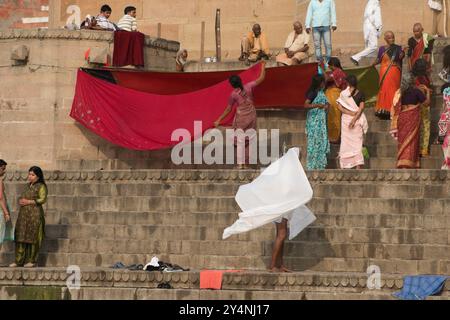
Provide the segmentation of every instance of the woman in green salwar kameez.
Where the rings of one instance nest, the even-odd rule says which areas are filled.
[[[29,268],[35,267],[36,265],[39,252],[44,236],[45,222],[43,205],[47,200],[48,191],[44,179],[42,170],[38,167],[33,167],[29,169],[28,179],[28,183],[19,200],[20,209],[15,228],[15,241],[16,247],[15,258],[15,262],[9,266],[14,267],[23,266]]]

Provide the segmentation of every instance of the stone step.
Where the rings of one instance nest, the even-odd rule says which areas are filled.
[[[291,121],[306,120],[307,112],[305,109],[292,108],[292,109],[287,108],[279,109],[271,108],[273,109],[257,109],[257,115],[258,119],[264,119],[264,121],[272,121],[275,123],[281,120],[289,120]],[[431,105],[433,106],[431,109],[432,118],[441,113],[442,107],[442,95],[440,91],[436,91],[432,97]],[[377,122],[381,122],[390,123],[390,120],[381,120],[375,116],[374,107],[376,103],[369,103],[364,111],[370,126],[373,121]]]
[[[400,246],[396,245],[377,247],[380,251],[385,250],[386,254],[370,254],[369,250],[375,250],[368,244],[366,249],[355,245],[341,244],[333,247],[326,246],[318,247],[309,246],[308,248],[302,247],[302,250],[319,250],[319,252],[336,249],[336,253],[330,256],[325,256],[309,251],[303,256],[297,256],[293,257],[285,255],[284,260],[287,267],[298,272],[304,271],[325,272],[365,272],[369,266],[378,266],[383,273],[389,273],[405,275],[424,274],[448,274],[450,270],[450,259],[439,256],[439,252],[433,254],[433,246],[425,246],[419,247],[428,255],[423,258],[414,258],[408,256],[407,250],[417,250],[418,246],[406,245]],[[160,260],[194,270],[209,269],[220,269],[265,271],[270,262],[270,253],[263,256],[223,255],[153,253],[145,254],[115,253],[54,253],[42,252],[38,257],[38,266],[55,267],[66,267],[70,265],[75,265],[85,267],[109,267],[120,261],[126,265],[137,264],[146,264],[156,255]],[[0,264],[7,265],[14,260],[14,252],[0,253]],[[448,247],[439,246],[440,252],[448,251]],[[390,256],[394,253],[398,253],[400,257]]]
[[[133,196],[137,197],[194,196],[203,196],[208,197],[217,195],[226,196],[234,196],[243,183],[233,182],[228,183],[222,182],[212,183],[198,182],[192,183],[182,182],[170,184],[166,183],[155,183],[133,182],[117,182],[113,184],[99,183],[82,183],[76,184],[69,182],[56,182],[49,184],[49,194],[52,196],[74,196],[78,197],[89,196],[108,196],[116,198]],[[370,182],[354,182],[350,184],[326,183],[319,184],[313,183],[314,196],[318,198],[324,198],[328,197],[339,198],[355,197],[366,198],[404,198],[445,198],[450,196],[450,185],[447,183],[419,184],[415,181],[392,184],[380,183],[374,184]],[[8,193],[12,202],[23,189],[23,183],[8,183]]]
[[[299,132],[305,132],[306,124],[306,119],[297,119],[281,118],[277,119],[265,118],[261,117],[257,119],[257,128],[262,129],[279,129],[280,133]],[[373,132],[388,133],[391,125],[390,121],[374,119],[369,123],[369,132]]]
[[[202,164],[198,165],[190,164],[174,165],[169,158],[163,161],[143,160],[132,160],[128,161],[116,160],[88,160],[81,162],[77,160],[66,160],[58,161],[58,166],[68,168],[75,170],[127,170],[156,169],[167,170],[169,169],[174,170],[178,169],[191,170],[230,170],[234,169],[236,165],[217,164],[211,165]],[[379,158],[377,152],[381,149],[376,149],[377,151],[373,153],[369,152],[371,159],[367,160],[364,169],[385,169],[387,170],[396,168],[396,160],[395,153],[391,153],[389,149],[386,151],[381,151],[382,155],[391,156]],[[431,158],[425,158],[421,160],[421,169],[441,169],[444,156],[434,152]],[[333,151],[329,156],[327,170],[334,169],[341,169],[337,160],[338,151]],[[301,159],[303,166],[306,167],[306,153],[303,151]],[[258,168],[262,165],[259,164],[255,166]],[[296,145],[288,147],[298,147]]]
[[[196,212],[152,212],[77,212],[73,211],[65,212],[52,210],[48,210],[46,216],[46,221],[47,225],[71,225],[75,224],[98,225],[159,225],[186,226],[190,225],[201,226],[221,226],[225,227],[230,225],[238,218],[238,212],[204,212],[200,213]],[[397,214],[350,214],[346,213],[342,214],[335,213],[331,214],[316,213],[317,219],[313,226],[340,228],[397,228],[401,230],[406,229],[440,229],[450,227],[448,212],[444,215],[434,215],[425,213],[419,214],[405,214],[401,215]]]
[[[397,158],[391,157],[369,157],[371,159],[365,160],[365,164],[364,169],[384,169],[395,168],[397,163]],[[424,158],[421,158],[420,163],[420,167],[423,169],[433,169],[442,168],[443,158],[437,157],[436,158],[432,157],[428,157]],[[337,169],[340,167],[338,159],[334,158],[329,158],[328,161],[327,169]]]
[[[166,239],[164,236],[158,239],[148,236],[146,240],[141,240],[131,237],[114,237],[114,235],[97,240],[95,237],[79,239],[75,238],[65,239],[52,238],[51,234],[43,242],[42,253],[54,253],[67,254],[74,253],[107,254],[138,254],[145,255],[150,254],[157,255],[162,254],[166,255],[171,254],[186,255],[190,254],[201,255],[212,255],[237,256],[241,251],[242,255],[253,256],[262,256],[265,243],[254,241],[227,241],[211,240],[207,241],[199,240],[188,240]],[[6,253],[14,251],[14,243],[8,243],[3,246],[2,251]]]
[[[81,171],[77,170],[45,171],[46,182],[50,185],[56,183],[90,184],[97,183],[109,184],[126,183],[154,183],[169,184],[188,183],[192,184],[199,183],[235,183],[244,184],[252,181],[260,175],[260,170],[253,169],[241,170],[234,169],[230,170],[187,169],[167,170],[152,169],[148,170],[113,170]],[[306,171],[307,178],[312,184],[319,183],[346,184],[358,182],[366,182],[376,184],[390,184],[413,183],[419,181],[423,184],[447,183],[450,178],[450,171],[431,169],[424,170],[372,169],[370,170],[318,170]],[[16,184],[24,186],[27,180],[27,171],[15,171],[7,172],[4,178],[5,184]]]
[[[165,273],[153,272],[128,271],[97,268],[81,268],[81,288],[77,290],[67,290],[66,282],[68,275],[65,268],[37,268],[32,270],[7,268],[0,270],[0,298],[15,299],[47,297],[53,299],[109,299],[134,299],[195,300],[199,299],[208,300],[256,299],[261,300],[284,299],[303,300],[326,299],[338,300],[343,299],[353,299],[357,300],[370,299],[392,299],[392,293],[401,290],[403,283],[401,276],[387,273],[383,273],[380,282],[380,288],[376,290],[370,290],[367,285],[368,281],[367,275],[363,272],[301,272],[286,274],[244,271],[237,273],[223,273],[222,290],[199,290],[199,272]],[[450,289],[447,283],[439,296],[433,297],[434,299],[447,298]],[[170,290],[156,289],[157,285],[164,282],[169,283],[174,289]]]
[[[46,225],[46,237],[42,250],[48,253],[105,253],[146,254],[150,252],[157,253],[176,254],[233,255],[244,254],[250,256],[270,255],[275,237],[274,227],[261,228],[259,232],[254,232],[243,235],[235,236],[226,241],[221,240],[221,236],[224,226],[214,226],[208,227],[216,234],[208,234],[204,237],[200,234],[194,234],[192,230],[197,230],[202,227],[188,226],[156,226],[156,232],[145,234],[142,230],[150,227],[137,225],[125,226],[127,231],[131,230],[136,232],[123,235],[122,228],[113,228],[113,232],[106,236],[99,237],[98,235],[112,228],[99,225],[79,225],[73,224],[69,232],[67,226],[61,225]],[[333,246],[350,245],[360,248],[363,244],[370,251],[373,247],[382,249],[384,245],[425,245],[450,246],[448,228],[434,229],[404,229],[370,228],[342,228],[317,226],[313,225],[305,230],[292,241],[287,241],[285,249],[286,256],[293,257],[304,257],[306,253],[301,248],[313,246],[317,249],[327,245]],[[14,248],[13,243],[8,243],[3,246],[4,252],[12,252]],[[177,237],[171,234],[172,230],[177,230]],[[320,255],[327,256],[331,255],[321,251]],[[418,258],[411,253],[410,258]],[[61,229],[68,232],[62,234]]]
[[[126,211],[137,212],[182,212],[186,211],[191,212],[221,212],[240,211],[233,197],[222,196],[210,197],[184,197],[180,196],[152,197],[125,197],[115,198],[107,197],[85,196],[81,199],[74,198],[70,196],[50,196],[46,208],[67,211],[73,210],[81,211],[118,212]],[[397,213],[398,214],[442,214],[447,212],[446,207],[450,205],[450,198],[438,199],[431,199],[415,198],[403,199],[393,198],[389,199],[367,198],[363,199],[355,198],[330,199],[324,198],[314,198],[308,205],[314,213],[352,213],[365,212],[369,214]]]

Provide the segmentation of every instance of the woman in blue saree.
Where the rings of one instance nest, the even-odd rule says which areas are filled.
[[[307,94],[307,99],[305,103],[305,108],[308,109],[306,125],[307,145],[307,170],[324,170],[327,166],[327,156],[330,151],[330,146],[327,129],[327,111],[329,104],[324,92],[325,86],[325,78],[319,74],[313,77],[311,86]]]

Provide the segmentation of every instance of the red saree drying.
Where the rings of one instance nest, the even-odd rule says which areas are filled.
[[[247,70],[218,72],[180,73],[167,73],[163,72],[97,69],[84,69],[79,71],[71,116],[94,133],[115,144],[129,149],[140,150],[155,150],[173,147],[179,142],[170,140],[174,129],[183,128],[190,132],[192,140],[197,139],[208,129],[213,127],[213,122],[220,116],[227,105],[228,99],[233,90],[228,81],[229,75],[240,74],[244,84],[255,80],[260,74],[260,63]],[[317,73],[317,63],[311,63],[292,67],[268,68],[266,80],[254,90],[254,108],[303,108],[307,89],[309,88],[312,77]],[[360,68],[352,70],[361,77],[361,82],[374,83],[369,81],[374,75],[375,69]],[[202,132],[193,132],[194,121],[202,121]],[[235,112],[232,112],[222,124],[231,126]],[[371,86],[369,91],[374,95],[378,88]]]
[[[186,129],[190,134],[192,141],[198,138],[208,129],[213,128],[214,123],[226,107],[232,89],[227,80],[209,88],[185,94],[168,96],[141,92],[119,86],[96,78],[80,70],[78,74],[76,90],[71,112],[72,117],[94,133],[115,144],[129,149],[140,150],[155,150],[172,147],[180,141],[172,141],[172,133],[177,129]],[[240,75],[244,83],[252,82],[259,76],[260,70],[259,64],[254,67],[241,73]],[[202,121],[202,132],[194,132],[194,121]],[[231,124],[235,111],[234,110],[221,124]]]
[[[148,72],[137,72],[120,70],[110,71],[117,84],[121,86],[145,92],[163,95],[175,95],[188,93],[208,88],[226,80],[231,76],[243,72],[243,70],[239,71],[201,72],[192,73],[186,72],[182,73]],[[310,85],[312,77],[317,73],[317,62],[288,67],[266,68],[266,80],[254,90],[255,99],[254,102],[256,108],[303,108],[305,100],[306,93]],[[260,65],[258,64],[252,67],[259,69]]]

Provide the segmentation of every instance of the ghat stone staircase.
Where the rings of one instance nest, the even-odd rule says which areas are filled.
[[[235,236],[225,241],[221,240],[223,229],[233,223],[239,210],[233,198],[239,186],[252,180],[258,175],[259,171],[211,170],[147,170],[143,171],[56,171],[47,173],[50,197],[46,207],[46,239],[39,261],[44,270],[0,269],[0,286],[10,287],[12,297],[23,297],[23,287],[48,284],[64,291],[66,276],[64,266],[79,265],[86,280],[86,288],[69,294],[70,298],[183,298],[251,298],[266,297],[292,299],[341,298],[362,299],[377,298],[384,299],[401,286],[401,276],[409,274],[450,274],[450,173],[438,170],[380,170],[307,172],[315,193],[309,206],[317,216],[317,221],[292,241],[286,243],[285,254],[287,266],[299,272],[291,275],[271,275],[264,272],[270,258],[275,228],[270,225],[246,234]],[[147,262],[155,255],[162,260],[190,268],[193,272],[169,275],[155,273],[104,269],[119,261],[129,264]],[[198,290],[198,271],[202,269],[235,269],[246,270],[242,275],[227,275],[223,292],[210,294]],[[10,173],[5,177],[10,202],[15,204],[27,177],[20,173]],[[379,266],[383,280],[383,290],[371,291],[366,288],[367,275],[363,275],[369,266]],[[3,245],[0,262],[6,264],[13,260],[13,246]],[[177,290],[157,293],[152,289],[165,279],[174,285]],[[442,297],[448,299],[449,295],[446,290]],[[122,290],[108,290],[117,286]]]
[[[171,161],[171,150],[165,150],[146,152],[139,152],[127,150],[118,150],[111,159],[103,160],[58,160],[58,166],[63,170],[118,170],[158,168],[163,169],[230,169],[234,166],[213,165],[213,166],[203,164],[199,165],[189,164],[176,165]],[[270,155],[270,130],[279,129],[279,149],[281,154],[284,143],[287,147],[301,147],[303,151],[301,159],[302,163],[306,166],[306,146],[307,142],[305,130],[306,120],[306,114],[305,110],[291,109],[284,110],[274,109],[258,110],[258,129],[267,129],[269,138],[267,142],[267,150]],[[364,142],[368,148],[370,157],[365,166],[366,169],[392,169],[396,167],[397,143],[389,134],[390,122],[378,119],[374,114],[373,105],[369,104],[365,113],[369,122],[369,130]],[[442,147],[438,145],[431,145],[431,151],[430,156],[421,159],[421,167],[425,169],[440,169],[443,161]],[[339,145],[331,145],[331,152],[328,157],[328,169],[339,169],[338,153]],[[442,108],[442,95],[436,95],[433,102],[432,117],[433,124],[437,124]],[[437,138],[437,125],[432,125],[431,142]]]
[[[314,190],[314,198],[309,205],[319,219],[295,239],[286,243],[285,258],[287,266],[295,270],[294,274],[275,274],[264,272],[270,258],[275,228],[269,225],[249,233],[221,241],[222,230],[234,222],[239,210],[233,198],[239,186],[252,181],[260,172],[256,170],[237,171],[224,167],[187,166],[174,167],[170,161],[170,152],[134,152],[117,148],[108,153],[109,160],[60,160],[60,171],[46,172],[49,189],[49,199],[46,205],[46,237],[39,260],[40,269],[0,268],[0,299],[325,299],[392,299],[392,293],[402,288],[404,275],[427,274],[450,275],[450,172],[439,170],[443,157],[439,146],[432,146],[432,156],[422,159],[422,170],[395,170],[396,145],[388,133],[389,122],[376,119],[370,106],[366,111],[370,126],[366,141],[371,157],[366,166],[369,170],[353,171],[337,170],[337,146],[333,146],[329,159],[329,170],[307,172]],[[305,112],[297,110],[259,110],[258,115],[258,128],[281,129],[280,145],[302,146],[302,162],[305,160]],[[190,272],[172,273],[114,270],[109,267],[119,260],[128,265],[148,262],[155,255],[162,260],[189,268]],[[222,291],[199,290],[199,271],[203,269],[240,269],[240,274],[224,274]],[[12,172],[7,174],[5,182],[10,203],[16,204],[26,180],[26,172]],[[81,267],[81,290],[67,289],[68,276],[66,269],[70,264]],[[379,267],[381,273],[380,289],[368,290],[369,277],[365,271]],[[0,255],[0,264],[6,265],[13,261],[13,244],[3,244]],[[441,108],[442,97],[437,93],[431,113],[435,124]],[[432,299],[450,300],[450,284],[446,284],[442,294]],[[169,282],[174,289],[156,289],[162,282]],[[436,56],[438,72],[442,57]],[[18,213],[13,206],[15,220]],[[432,140],[437,136],[434,128]]]

